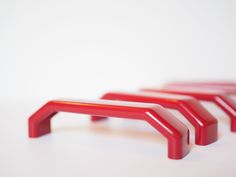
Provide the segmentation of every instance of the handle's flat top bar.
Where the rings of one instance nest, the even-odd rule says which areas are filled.
[[[47,102],[50,104],[55,104],[60,103],[64,105],[77,105],[93,107],[101,107],[105,106],[118,107],[122,107],[145,108],[156,107],[154,108],[161,107],[161,105],[157,105],[152,103],[146,103],[132,102],[117,100],[119,101],[107,100],[92,100],[74,99],[65,99],[61,100],[62,99],[58,100],[54,100]]]
[[[74,101],[54,100],[47,103],[36,112],[29,118],[29,137],[37,137],[45,134],[51,132],[50,123],[50,119],[58,112],[68,112],[86,114],[98,116],[115,117],[135,119],[145,120],[163,135],[167,138],[168,142],[168,157],[174,159],[180,159],[184,157],[189,151],[189,132],[187,127],[175,117],[167,111],[162,107],[156,104],[138,103],[119,101],[100,100],[94,101],[90,101],[80,100]]]
[[[217,139],[217,120],[194,98],[189,96],[170,94],[165,93],[143,92],[134,93],[120,92],[109,92],[107,93],[100,98],[102,99],[111,100],[115,100],[132,101],[139,102],[152,103],[159,104],[165,107],[179,110],[190,122],[195,128],[195,135],[196,133],[195,140],[196,144],[201,145],[206,145],[215,142]]]
[[[168,85],[160,89],[155,89],[157,88],[151,89],[142,89],[142,91],[152,91],[152,90],[156,92],[165,93],[175,94],[186,95],[194,97],[197,99],[202,100],[216,102],[218,102],[219,99],[223,99],[226,103],[224,104],[229,104],[231,108],[232,109],[236,111],[236,104],[229,96],[227,91],[225,90],[228,90],[223,88],[221,89],[211,88],[192,86],[176,86]],[[230,92],[233,93],[235,92]]]
[[[170,83],[166,84],[164,88],[168,88],[183,87],[193,88],[202,89],[213,89],[217,91],[223,91],[225,93],[232,94],[236,94],[236,84],[232,83],[231,84],[229,83],[226,84],[222,83],[199,82],[172,82],[174,83]]]
[[[213,97],[217,95],[225,94],[225,92],[223,91],[212,88],[199,87],[189,86],[174,86],[168,85],[160,89],[154,89],[162,93],[168,93],[179,94],[183,93],[183,95],[193,96],[194,94],[194,97],[198,97],[198,100],[200,97],[204,98]]]
[[[133,93],[129,92],[109,92],[105,94],[117,93],[115,94],[128,95],[141,96],[152,97],[157,98],[161,100],[161,99],[166,100],[169,102],[174,102],[182,100],[190,100],[194,99],[193,97],[185,95],[174,94],[164,93],[147,92],[131,92]],[[153,102],[148,102],[151,103]]]
[[[180,85],[178,84],[185,85],[196,85],[200,86],[202,85],[221,86],[236,86],[236,82],[232,81],[204,81],[206,82],[202,81],[204,82],[194,81],[181,81],[177,82],[171,82],[166,85]]]

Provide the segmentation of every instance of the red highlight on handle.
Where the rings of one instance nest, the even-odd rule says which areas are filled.
[[[159,104],[165,107],[179,110],[189,121],[195,128],[195,143],[199,145],[206,145],[215,142],[217,139],[217,121],[199,102],[195,99],[193,97],[178,95],[162,93],[147,93],[143,92],[137,93],[128,93],[114,92],[110,92],[102,96],[101,99],[112,100],[132,101],[139,102],[152,103]],[[95,116],[92,120],[99,120],[104,118],[99,117]]]
[[[231,130],[232,132],[236,132],[236,105],[235,103],[225,92],[213,89],[201,88],[194,87],[176,86],[168,86],[163,89],[143,89],[143,91],[155,92],[162,93],[167,93],[185,95],[192,96],[200,100],[210,101],[214,103],[220,107],[229,117],[230,118]]]
[[[81,100],[77,101],[65,101],[55,100],[47,103],[36,112],[29,118],[29,137],[34,138],[38,137],[51,132],[50,120],[54,116],[59,112],[66,112],[86,114],[103,117],[116,117],[143,120],[147,121],[151,125],[164,136],[168,139],[168,157],[172,159],[180,159],[187,155],[189,151],[189,131],[187,127],[174,116],[162,107],[158,105],[145,103],[139,103],[120,101],[101,100],[95,101],[85,101]]]

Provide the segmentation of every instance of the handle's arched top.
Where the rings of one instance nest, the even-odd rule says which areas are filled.
[[[100,100],[96,101],[83,101],[85,100],[71,101],[55,100],[49,102],[42,107],[29,118],[29,137],[38,137],[51,132],[51,128],[50,123],[51,118],[58,112],[66,112],[86,114],[97,116],[106,117],[115,117],[145,120],[164,136],[168,139],[168,157],[172,159],[180,159],[184,157],[189,151],[189,133],[188,128],[177,119],[171,114],[162,107],[154,104],[138,103],[119,101]]]
[[[215,142],[217,139],[217,120],[194,98],[189,96],[170,94],[166,93],[142,92],[134,93],[114,92],[110,92],[103,95],[100,99],[111,100],[115,100],[130,101],[150,103],[159,104],[165,107],[179,110],[190,122],[195,128],[195,140],[196,144],[201,145],[206,145]],[[96,116],[97,117],[93,117],[93,120],[98,120],[103,119],[106,117],[101,118]]]
[[[191,88],[195,88],[200,89],[198,88],[205,89],[213,89],[219,91],[223,91],[224,93],[231,94],[236,94],[236,83],[232,82],[174,82],[172,83],[173,82],[166,84],[165,87],[166,88],[186,87]]]
[[[214,103],[220,107],[229,117],[230,119],[230,123],[231,131],[236,132],[236,104],[225,92],[213,89],[203,88],[194,87],[176,86],[177,87],[172,86],[168,86],[162,89],[142,89],[142,91],[156,92],[161,93],[165,93],[178,94],[192,96],[200,100],[210,101]]]
[[[193,82],[194,81],[189,82],[191,81],[183,81],[181,82],[171,82],[166,84],[166,85],[171,86],[178,86],[176,85],[185,86],[230,86],[228,87],[232,86],[236,86],[236,82],[232,81],[217,81],[219,82],[215,81],[201,82],[197,81]]]

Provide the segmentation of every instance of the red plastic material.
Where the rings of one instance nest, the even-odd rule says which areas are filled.
[[[50,120],[53,116],[59,112],[68,112],[86,114],[97,116],[106,117],[114,117],[127,118],[132,119],[145,120],[164,136],[168,139],[168,157],[172,159],[180,159],[187,155],[189,151],[189,131],[187,127],[174,116],[162,107],[158,105],[145,103],[137,103],[121,101],[100,100],[96,101],[85,101],[81,100],[77,101],[65,101],[55,100],[47,103],[36,112],[29,118],[29,137],[35,138],[51,132]]]
[[[164,87],[166,88],[177,87],[181,86],[188,87],[195,87],[203,89],[207,88],[222,91],[228,94],[236,94],[236,83],[232,82],[172,82],[174,83],[169,83]]]
[[[165,107],[179,110],[189,121],[195,128],[195,143],[199,145],[206,145],[215,142],[217,139],[217,120],[200,104],[197,100],[192,97],[187,96],[170,94],[162,93],[147,93],[143,92],[137,93],[126,93],[114,92],[110,92],[101,97],[101,99],[112,100],[118,100],[129,101],[142,102],[159,104]],[[98,119],[102,119],[98,117],[94,117],[94,120]]]
[[[185,81],[187,82],[173,82],[166,84],[169,85],[174,85],[172,86],[176,85],[175,86],[179,85],[194,86],[207,86],[205,85],[212,86],[236,86],[236,82],[223,81],[219,82],[189,82]]]
[[[143,91],[147,91],[156,92],[178,94],[192,96],[196,98],[196,99],[214,102],[217,105],[229,116],[230,120],[231,127],[231,131],[236,132],[236,105],[234,101],[224,92],[212,89],[205,89],[194,87],[195,88],[182,86],[179,87],[175,86],[169,86],[162,89],[143,89]]]

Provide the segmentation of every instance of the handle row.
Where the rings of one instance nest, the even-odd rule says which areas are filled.
[[[236,133],[236,103],[230,98],[229,94],[236,94],[236,84],[232,82],[225,83],[221,82],[176,82],[174,83],[170,83],[161,88],[147,88],[135,93],[121,92],[110,92],[103,95],[100,99],[95,101],[83,100],[72,101],[60,100],[56,100],[50,101],[43,106],[30,117],[28,122],[29,128],[29,138],[35,138],[51,132],[51,119],[59,112],[67,112],[92,115],[91,116],[92,121],[97,121],[111,117],[117,117],[127,119],[143,120],[147,122],[152,126],[166,138],[168,143],[168,157],[171,159],[181,159],[189,153],[189,130],[184,124],[168,111],[165,108],[175,109],[182,113],[187,120],[194,126],[195,132],[195,143],[198,145],[208,145],[216,141],[217,141],[217,119],[212,115],[200,104],[198,100],[205,100],[214,102],[224,111],[229,115],[231,126],[231,131]]]

